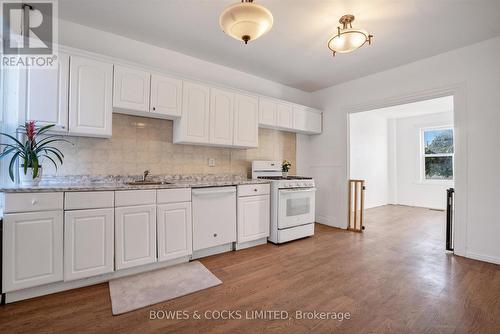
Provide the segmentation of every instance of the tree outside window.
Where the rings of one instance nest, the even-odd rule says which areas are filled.
[[[431,129],[423,129],[422,132],[423,146],[422,150],[423,154],[423,178],[426,180],[453,180],[454,147],[454,134],[452,128],[435,128]]]

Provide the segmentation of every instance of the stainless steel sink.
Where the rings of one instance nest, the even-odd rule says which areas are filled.
[[[171,183],[163,181],[146,181],[139,180],[135,181],[127,182],[127,185],[164,185],[171,184]]]

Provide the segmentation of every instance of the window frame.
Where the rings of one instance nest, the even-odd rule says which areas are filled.
[[[424,127],[420,128],[420,183],[429,183],[433,184],[438,183],[453,183],[455,179],[455,150],[456,152],[455,143],[455,130],[453,125],[446,125],[442,126],[436,126]],[[448,153],[426,154],[425,151],[425,132],[435,131],[438,130],[451,130],[453,138],[453,153]],[[430,179],[426,178],[425,171],[425,159],[428,157],[452,157],[452,179]]]

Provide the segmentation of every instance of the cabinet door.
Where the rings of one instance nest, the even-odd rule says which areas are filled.
[[[269,195],[265,195],[261,196],[255,196],[243,197],[238,199],[238,243],[246,242],[268,237],[270,229],[270,199]]]
[[[149,111],[149,107],[151,76],[149,73],[140,70],[128,68],[120,66],[115,66],[114,69],[113,107],[145,112]]]
[[[172,117],[180,117],[182,113],[181,104],[182,106],[182,87],[183,85],[182,80],[155,75],[152,75],[151,84],[151,106],[150,111],[156,114]]]
[[[305,107],[301,106],[294,106],[293,109],[293,129],[298,131],[305,132],[307,131],[307,120],[308,112]]]
[[[113,208],[101,209],[69,211],[65,211],[64,235],[64,280],[69,281],[98,275],[108,273],[113,271],[113,262],[114,254],[113,250],[114,238],[114,223]]]
[[[183,89],[182,116],[174,125],[174,143],[198,143],[205,144],[209,143],[209,116],[210,94],[210,89],[205,86],[188,82],[183,82]]]
[[[60,52],[58,58],[58,69],[44,69],[30,68],[27,70],[26,95],[26,120],[36,120],[40,125],[55,124],[52,131],[59,132],[68,132],[68,94],[69,74],[70,60],[69,55]]]
[[[142,206],[115,208],[115,253],[116,269],[123,269],[156,262],[156,205],[145,205]]]
[[[318,112],[309,110],[306,122],[306,126],[307,130],[311,133],[316,133],[318,134],[322,132],[322,114]]]
[[[259,98],[259,125],[263,126],[272,127],[277,127],[277,103],[272,100],[264,98]]]
[[[233,145],[233,115],[234,93],[217,89],[211,89],[210,94],[210,143],[224,145]]]
[[[258,147],[258,121],[259,117],[258,104],[258,99],[255,97],[245,95],[237,94],[235,96],[235,107],[234,138],[233,142],[235,146],[244,147]]]
[[[157,209],[158,217],[157,225],[158,253],[158,261],[164,261],[190,255],[192,254],[192,230],[191,207],[191,202],[186,202],[184,203],[180,203],[159,205]]]
[[[72,56],[70,60],[70,84],[69,107],[69,130],[71,134],[87,136],[108,137],[112,136],[112,109],[113,65],[108,63],[80,57]]]
[[[291,104],[283,103],[278,103],[277,110],[277,126],[284,129],[292,129],[293,127],[293,109]]]
[[[3,292],[8,292],[64,280],[63,279],[63,211],[49,211],[45,212],[10,214],[4,214],[3,230]]]

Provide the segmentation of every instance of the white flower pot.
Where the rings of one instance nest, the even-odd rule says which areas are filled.
[[[19,170],[20,183],[23,185],[33,185],[35,186],[39,184],[42,178],[42,167],[39,167],[38,172],[37,178],[33,178],[33,168],[28,168],[26,174],[24,172],[24,167],[20,167]]]
[[[288,176],[288,172],[282,172],[282,176],[283,178],[287,178]]]

